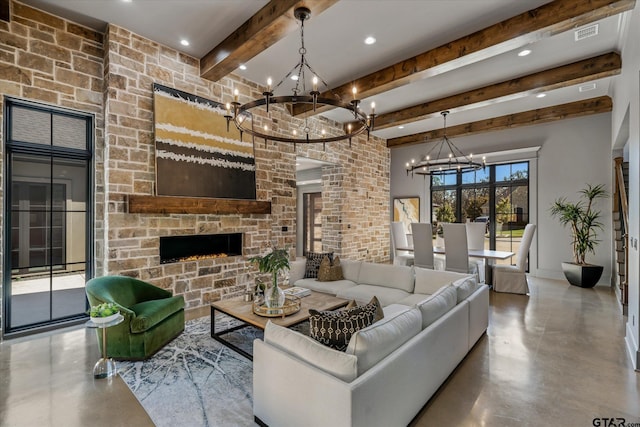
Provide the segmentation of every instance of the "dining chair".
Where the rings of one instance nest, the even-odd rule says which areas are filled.
[[[515,265],[497,265],[493,266],[493,289],[497,292],[501,292],[521,294],[525,294],[529,293],[528,283],[526,273],[526,262],[531,243],[537,226],[533,224],[527,224],[524,231],[516,257],[516,261]]]
[[[466,228],[468,250],[484,250],[486,226],[486,223],[482,222],[468,222],[465,224]],[[469,261],[477,265],[479,280],[481,283],[485,283],[485,258],[471,257],[470,255]]]
[[[432,227],[430,223],[412,223],[411,227],[414,245],[414,266],[419,267],[434,269],[434,261]]]
[[[465,224],[459,223],[442,223],[445,245],[445,270],[463,273],[475,274],[479,281],[477,264],[474,262],[470,262],[468,252],[467,234]]]
[[[391,233],[392,249],[394,256],[394,265],[413,265],[414,259],[414,254],[405,250],[400,250],[396,248],[409,247],[403,223],[401,222],[391,222]]]

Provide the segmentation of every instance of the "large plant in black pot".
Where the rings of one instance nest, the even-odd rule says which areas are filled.
[[[586,262],[586,254],[590,252],[595,254],[595,248],[599,242],[597,232],[603,228],[600,221],[601,211],[594,209],[595,200],[608,197],[603,185],[592,186],[588,184],[585,188],[579,191],[581,199],[576,202],[571,202],[564,198],[557,199],[550,208],[551,215],[559,220],[562,225],[570,227],[574,262],[562,262],[563,271],[568,281],[573,285],[583,287],[593,287],[601,277],[603,270],[603,266],[594,265]]]

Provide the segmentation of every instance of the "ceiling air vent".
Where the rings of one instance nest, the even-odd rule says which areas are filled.
[[[595,36],[598,34],[598,30],[599,24],[594,24],[592,25],[580,28],[576,30],[575,31],[575,41],[577,41],[585,39],[590,37]]]
[[[590,91],[596,89],[596,84],[594,83],[588,83],[590,84],[586,84],[579,86],[579,92],[585,92]]]

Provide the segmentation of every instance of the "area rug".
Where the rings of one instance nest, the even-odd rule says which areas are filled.
[[[252,362],[211,338],[210,333],[210,319],[206,317],[187,322],[183,333],[151,358],[141,362],[117,362],[120,375],[158,427],[171,426],[205,427],[222,426],[254,426],[252,406]],[[262,331],[248,326],[225,337],[247,351],[252,352],[253,339],[262,337]],[[227,328],[237,321],[221,314],[216,320],[216,328]]]

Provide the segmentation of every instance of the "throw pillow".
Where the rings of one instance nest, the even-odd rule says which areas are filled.
[[[309,321],[310,337],[329,347],[343,352],[347,347],[352,335],[359,330],[373,324],[376,311],[376,306],[372,304],[368,304],[364,306],[358,306],[348,310],[340,311],[318,311],[313,309],[309,309],[310,316]]]
[[[307,252],[306,257],[305,278],[317,278],[320,264],[326,255],[331,262],[333,256],[333,252],[327,253],[321,253]]]
[[[374,296],[367,305],[374,305],[376,309],[375,313],[374,322],[374,323],[384,318],[384,312],[382,307],[379,301],[376,296]],[[355,300],[351,300],[345,308],[345,310],[348,310],[358,306],[356,301]]]
[[[340,259],[337,255],[333,261],[333,262],[329,260],[329,256],[325,256],[319,266],[317,281],[335,281],[344,279],[342,272],[342,268],[340,264]]]

